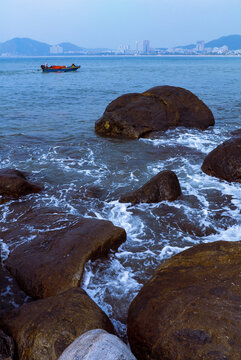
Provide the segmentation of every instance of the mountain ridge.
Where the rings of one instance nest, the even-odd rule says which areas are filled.
[[[89,49],[82,47],[76,45],[69,42],[63,42],[59,44],[53,45],[42,42],[28,38],[19,38],[17,37],[2,43],[0,43],[0,55],[21,56],[49,56],[55,54],[53,50],[51,53],[51,48],[60,47],[64,50],[60,54],[67,55],[73,53],[79,53],[100,51],[110,51],[110,49],[102,48],[104,49]]]

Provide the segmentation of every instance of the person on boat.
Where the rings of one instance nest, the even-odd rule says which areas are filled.
[[[73,62],[72,67],[76,67],[74,63]]]

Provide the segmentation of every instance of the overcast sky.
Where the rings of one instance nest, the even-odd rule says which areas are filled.
[[[169,47],[194,43],[199,40],[209,41],[224,35],[235,34],[241,34],[241,0],[235,0],[5,0],[1,2],[0,15],[0,43],[15,37],[27,37],[52,44],[68,41],[80,46],[89,47],[100,47],[117,48],[121,45],[130,45],[134,48],[136,40],[141,41],[149,38],[152,47]]]

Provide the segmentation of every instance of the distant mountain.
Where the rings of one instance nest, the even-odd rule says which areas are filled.
[[[241,35],[230,35],[228,36],[224,36],[212,41],[205,43],[205,47],[208,48],[221,47],[225,45],[228,46],[229,50],[236,50],[241,49]]]
[[[205,48],[212,48],[217,47],[219,48],[225,45],[227,46],[229,50],[236,50],[241,49],[241,35],[230,35],[228,36],[224,36],[219,38],[215,40],[210,41],[206,43],[205,44]],[[189,44],[191,45],[179,46],[178,46],[174,48],[190,49],[194,49],[196,46],[196,44]]]
[[[82,52],[86,50],[85,48],[81,47],[78,46],[68,42],[63,42],[57,45],[61,46],[63,49],[64,54],[66,52]]]
[[[41,42],[27,38],[15,38],[0,44],[0,55],[19,56],[48,56],[60,54],[64,55],[79,54],[87,53],[91,54],[95,54],[109,52],[112,50],[104,48],[94,49],[89,49],[82,47],[78,46],[68,42],[64,42],[57,45],[63,48],[63,52],[55,52],[59,49],[53,49],[55,46],[50,45],[46,43]],[[52,48],[52,52],[50,49]]]
[[[13,39],[0,44],[0,54],[7,54],[15,56],[35,56],[48,55],[50,50],[50,45],[47,44],[42,42],[37,41],[27,38],[15,38]]]

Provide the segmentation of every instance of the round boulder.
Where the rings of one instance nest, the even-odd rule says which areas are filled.
[[[17,198],[21,196],[30,194],[31,193],[37,193],[41,191],[42,189],[40,186],[32,184],[31,183],[27,181],[25,173],[21,172],[17,170],[11,169],[5,168],[7,169],[0,169],[0,196]]]
[[[171,258],[158,268],[155,274],[141,290],[130,306],[128,317],[128,336],[132,351],[139,360],[175,360],[179,359],[186,360],[194,359],[207,360],[241,360],[241,319],[240,314],[241,292],[241,279],[240,275],[241,263],[241,242],[230,242],[220,241],[207,244],[201,244],[187,250]]]
[[[98,360],[102,359],[109,360],[136,360],[136,359],[129,349],[126,344],[121,341],[118,337],[100,329],[94,329],[96,330],[91,330],[82,335],[77,339],[64,351],[59,360]]]
[[[0,319],[0,325],[7,333],[11,335],[17,345],[19,359],[24,360],[57,360],[62,353],[74,340],[87,331],[98,328],[103,329],[111,333],[115,333],[113,327],[108,317],[94,302],[85,291],[79,288],[73,288],[59,295],[45,299],[38,300],[25,305],[8,313]]]
[[[179,181],[176,175],[173,171],[161,171],[155,176],[140,188],[132,193],[125,195],[120,198],[120,202],[125,203],[130,203],[134,204],[141,203],[155,203],[166,200],[172,201],[177,199],[181,194],[181,190],[180,186]]]
[[[170,128],[174,128],[178,126],[182,126],[190,128],[195,128],[203,130],[214,124],[214,118],[211,111],[199,98],[189,91],[179,87],[169,86],[157,86],[146,91],[140,94],[136,93],[126,94],[119,97],[110,103],[107,107],[103,115],[95,124],[95,130],[99,135],[113,137],[122,138],[137,139],[153,132],[160,131],[165,131]]]
[[[76,218],[76,222],[68,227],[63,229],[51,231],[40,232],[36,238],[29,242],[24,243],[17,247],[10,254],[5,262],[6,267],[16,280],[21,288],[30,296],[34,298],[43,298],[56,295],[72,287],[78,286],[83,275],[85,263],[90,259],[93,260],[107,255],[110,249],[117,249],[126,239],[126,233],[124,229],[113,225],[110,221],[95,219],[97,218]]]
[[[220,145],[208,154],[204,161],[202,166],[202,170],[208,175],[216,177],[220,179],[225,180],[229,182],[241,182],[241,137],[239,136],[233,139],[226,141]]]

